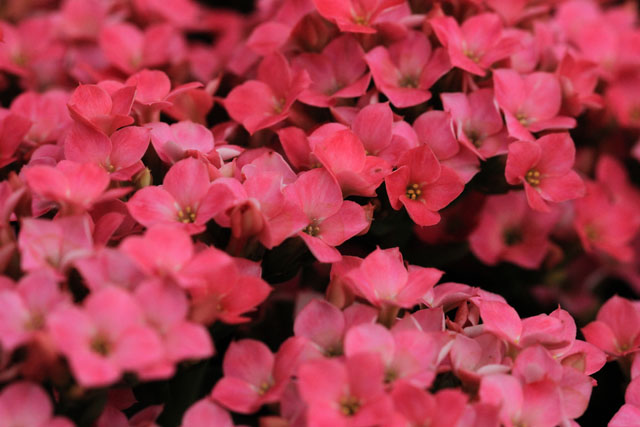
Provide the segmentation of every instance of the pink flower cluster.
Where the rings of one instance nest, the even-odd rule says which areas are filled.
[[[0,10],[0,190],[0,426],[170,426],[197,427],[260,423],[262,427],[343,426],[573,426],[588,409],[598,370],[615,360],[629,379],[623,401],[607,415],[611,426],[634,425],[640,418],[640,305],[614,293],[640,294],[640,28],[637,8],[593,0],[259,0],[250,14],[212,8],[190,0],[6,0]]]

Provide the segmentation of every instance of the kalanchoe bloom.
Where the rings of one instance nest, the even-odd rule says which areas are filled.
[[[206,427],[214,425],[221,427],[233,427],[234,425],[230,414],[207,397],[196,402],[188,408],[183,417],[181,427]]]
[[[429,88],[444,74],[451,69],[447,53],[442,47],[433,51],[426,35],[420,32],[413,31],[408,33],[406,38],[391,45],[388,49],[382,46],[376,47],[366,54],[366,59],[374,79],[377,88],[388,97],[392,104],[400,109],[420,104],[430,99],[431,95]]]
[[[142,68],[158,66],[177,59],[184,53],[183,43],[174,27],[167,25],[151,25],[143,32],[134,25],[127,23],[114,23],[102,28],[99,37],[99,44],[103,53],[111,63],[125,73],[131,74]]]
[[[12,113],[7,110],[0,110],[0,169],[16,160],[16,153],[23,139],[27,134],[31,128],[32,124],[29,120],[21,116]]]
[[[0,424],[8,426],[51,427],[72,427],[74,424],[66,418],[53,416],[53,406],[45,390],[37,384],[25,381],[20,381],[7,385],[0,393]]]
[[[130,236],[121,243],[120,249],[131,258],[144,273],[151,276],[176,280],[177,275],[186,263],[191,260],[194,253],[193,243],[189,235],[185,230],[173,225],[158,225],[148,229],[144,236]]]
[[[635,305],[630,301],[616,295],[603,304],[598,312],[596,320],[585,326],[582,331],[587,341],[606,352],[610,359],[620,357],[636,352],[640,347],[640,313]]]
[[[471,338],[463,334],[457,334],[454,340],[449,353],[453,370],[456,376],[465,384],[475,387],[479,384],[483,376],[499,373],[507,373],[510,368],[508,364],[503,364],[505,355],[505,350],[503,342],[492,333],[484,333]]]
[[[169,164],[172,164],[188,156],[200,157],[209,154],[214,148],[214,141],[213,134],[203,125],[187,121],[182,121],[171,125],[161,122],[150,123],[146,126],[151,129],[151,141],[156,152],[162,161]]]
[[[562,419],[561,397],[557,386],[551,380],[546,379],[528,384],[524,384],[516,377],[505,374],[495,374],[483,378],[480,386],[479,393],[480,400],[500,407],[500,419],[501,423],[508,426],[521,425],[527,425],[545,427],[552,427],[558,424]]]
[[[327,357],[343,355],[343,341],[344,335],[351,327],[361,324],[372,324],[377,319],[377,311],[370,306],[354,303],[343,311],[326,301],[314,299],[305,306],[296,317],[294,325],[294,332],[296,337],[304,337],[310,341]]]
[[[91,230],[91,222],[87,216],[58,218],[52,221],[41,219],[24,219],[22,225],[18,243],[21,253],[21,268],[26,271],[35,271],[43,269],[53,273],[57,277],[64,277],[74,261],[92,254],[93,248]]]
[[[427,425],[431,427],[446,427],[459,425],[467,404],[468,397],[462,391],[455,389],[447,389],[431,394],[423,389],[405,382],[400,382],[392,389],[391,394],[396,412],[402,416],[402,426],[412,426]]]
[[[130,294],[120,288],[106,288],[90,295],[83,304],[83,308],[75,307],[62,308],[49,316],[46,322],[52,338],[60,351],[67,357],[73,373],[79,384],[85,387],[97,387],[110,385],[119,379],[124,372],[141,370],[157,362],[163,355],[162,344],[156,332],[144,325],[144,318],[141,308]]]
[[[245,315],[265,300],[271,291],[270,286],[260,278],[260,270],[254,275],[246,271],[238,258],[233,258],[221,250],[211,247],[200,252],[179,272],[179,281],[183,287],[187,289],[191,298],[191,307],[190,318],[194,321],[208,325],[216,321],[221,321],[232,324],[245,322],[249,320]]]
[[[135,297],[143,309],[146,322],[158,333],[164,348],[164,355],[157,363],[139,371],[139,375],[145,379],[154,379],[167,378],[175,374],[175,365],[182,360],[204,359],[213,356],[214,350],[209,333],[202,325],[188,321],[187,317],[189,308],[189,303],[183,290],[172,284],[166,284],[158,280],[146,281],[135,289]],[[151,300],[154,304],[148,304]]]
[[[397,210],[404,206],[412,220],[419,225],[426,226],[435,224],[440,221],[440,215],[436,212],[445,207],[461,194],[464,188],[463,180],[449,167],[440,165],[433,152],[428,146],[420,146],[406,152],[400,160],[398,169],[385,178],[388,195],[392,207]]]
[[[594,92],[598,82],[598,72],[597,67],[593,62],[579,58],[567,53],[563,58],[556,71],[563,90],[563,96],[562,113],[572,116],[577,116],[586,108],[601,108],[603,104],[602,97]]]
[[[454,129],[459,141],[483,160],[490,157],[506,153],[509,140],[503,129],[502,119],[495,105],[493,91],[489,89],[480,89],[466,95],[462,93],[445,93],[441,95],[444,110],[451,114]]]
[[[266,56],[258,67],[258,80],[251,80],[233,89],[226,98],[224,104],[230,116],[236,121],[240,123],[251,133],[270,127],[288,118],[290,108],[297,98],[310,84],[309,76],[306,71],[292,71],[285,57],[279,53]]]
[[[451,168],[460,178],[465,184],[470,181],[479,170],[479,161],[474,153],[459,143],[456,139],[452,125],[452,119],[450,114],[444,111],[436,110],[432,110],[426,112],[418,117],[414,122],[413,127],[419,142],[431,149],[441,165]]]
[[[421,302],[423,297],[436,283],[444,273],[434,268],[426,268],[411,266],[408,271],[403,262],[402,256],[398,248],[384,249],[378,248],[366,257],[359,266],[347,273],[347,278],[355,291],[372,304],[378,307],[390,306],[410,308]]]
[[[534,140],[531,133],[551,129],[567,129],[575,127],[576,121],[572,118],[559,116],[562,100],[562,89],[557,77],[553,74],[542,72],[536,72],[523,76],[512,70],[506,69],[494,70],[493,77],[496,101],[505,115],[509,135],[520,140],[530,141]]]
[[[217,199],[215,200],[214,193],[209,191],[210,187],[209,175],[206,166],[198,159],[188,158],[175,163],[166,175],[162,186],[148,186],[136,192],[127,205],[132,216],[139,222],[148,227],[158,224],[175,224],[194,234],[201,232],[205,229],[205,224],[218,213]]]
[[[325,18],[335,23],[341,31],[345,32],[366,33],[375,33],[376,31],[373,27],[380,15],[391,8],[401,5],[403,0],[379,0],[371,2],[365,2],[357,0],[347,0],[343,1],[327,0],[314,0],[314,3],[319,13]]]
[[[285,196],[296,202],[307,217],[308,223],[298,234],[304,241],[316,258],[322,262],[335,262],[341,259],[340,252],[334,248],[364,230],[370,223],[363,208],[355,202],[343,200],[340,188],[332,176],[325,169],[317,169],[301,173],[296,182],[286,187]]]
[[[94,163],[76,163],[71,161],[63,160],[55,166],[36,165],[29,167],[23,172],[29,186],[34,193],[45,200],[53,202],[58,206],[62,215],[69,215],[78,214],[90,209],[98,201],[119,197],[130,191],[127,187],[106,191],[110,181],[108,172]]]
[[[144,167],[141,160],[149,145],[149,129],[133,126],[126,127],[114,132],[110,137],[92,128],[81,123],[75,123],[65,139],[64,148],[66,160],[82,163],[95,163],[104,168],[110,175],[111,180],[128,181]]]
[[[523,183],[529,205],[535,210],[546,212],[550,210],[546,202],[560,202],[577,198],[584,195],[585,187],[581,178],[572,168],[575,157],[575,146],[569,134],[565,133],[547,134],[536,141],[525,141],[515,142],[509,145],[509,152],[505,169],[505,175],[507,182],[513,185]]]
[[[523,192],[511,192],[505,195],[489,196],[482,209],[478,224],[469,237],[470,247],[475,256],[488,265],[494,265],[501,261],[507,261],[526,268],[539,268],[550,247],[549,235],[558,219],[558,215],[551,213],[539,213],[528,209],[526,197]]]
[[[247,339],[231,343],[224,357],[223,366],[224,377],[215,385],[211,393],[211,397],[222,405],[236,412],[245,413],[253,413],[264,404],[278,401],[288,378],[279,376],[280,371],[276,367],[276,359],[267,346],[259,341]]]
[[[32,125],[24,139],[27,144],[34,146],[57,141],[64,132],[71,121],[66,105],[69,98],[69,94],[61,90],[55,89],[43,93],[27,92],[21,94],[11,104],[10,111],[15,114],[30,121]]]
[[[73,263],[85,280],[85,284],[92,292],[107,286],[115,286],[127,289],[132,290],[145,279],[145,275],[131,258],[121,251],[113,248],[105,247],[86,258],[81,258]]]
[[[196,82],[188,83],[178,87],[171,91],[171,82],[168,76],[162,71],[144,69],[128,78],[124,84],[127,86],[135,87],[135,93],[133,111],[136,115],[139,124],[159,121],[159,116],[160,110],[174,106],[170,99],[188,90],[201,87],[202,83]]]
[[[114,88],[108,84],[104,83],[101,85],[81,85],[76,88],[68,102],[68,107],[71,117],[76,121],[92,127],[106,135],[111,135],[113,132],[121,127],[132,124],[135,120],[129,115],[132,105],[135,92],[135,87],[129,86]]]
[[[453,17],[445,16],[432,19],[430,23],[441,43],[447,48],[452,65],[479,76],[484,76],[488,68],[494,63],[508,57],[518,48],[519,44],[514,37],[506,35],[499,16],[491,13],[482,13],[474,16],[466,20],[460,27]]]
[[[636,208],[631,209],[623,203],[615,202],[603,184],[594,182],[587,182],[586,196],[574,202],[575,213],[574,226],[585,250],[589,252],[596,251],[601,252],[623,262],[632,260],[633,256],[632,242],[640,226],[636,218],[637,212]]]
[[[480,310],[480,314],[483,323],[482,329],[493,334],[516,348],[522,348],[536,344],[540,344],[549,348],[564,348],[576,337],[569,337],[563,332],[570,326],[555,316],[542,314],[535,316],[521,319],[513,307],[498,299],[492,300],[481,297],[475,297]]]
[[[37,333],[44,328],[47,316],[59,306],[66,303],[70,303],[66,295],[61,293],[56,282],[47,273],[33,273],[22,278],[14,290],[0,290],[0,303],[4,307],[0,315],[0,342],[4,351],[10,351],[26,343]]]
[[[338,426],[372,425],[385,423],[392,414],[392,402],[383,389],[384,373],[384,368],[378,356],[373,354],[362,353],[348,358],[342,362],[336,359],[321,359],[309,361],[301,366],[298,372],[298,385],[302,399],[307,405],[307,419],[310,426],[318,427],[327,425]]]
[[[387,162],[379,157],[367,155],[364,146],[357,136],[351,130],[340,130],[313,146],[313,153],[320,162],[334,177],[341,186],[343,196],[356,195],[374,197],[376,189],[390,172],[391,168]]]
[[[346,334],[344,343],[345,355],[349,357],[362,353],[377,354],[385,366],[385,382],[389,383],[402,382],[408,382],[414,385],[426,388],[431,386],[432,382],[436,375],[436,367],[441,346],[437,336],[416,330],[408,330],[390,331],[379,324],[362,324],[350,328]]]
[[[335,103],[337,98],[353,98],[361,96],[365,93],[370,81],[370,75],[366,72],[367,68],[364,58],[364,52],[356,39],[349,35],[345,35],[335,39],[325,48],[321,54],[313,53],[304,53],[296,57],[292,62],[293,70],[300,69],[307,71],[312,82],[309,87],[300,94],[299,100],[310,105],[321,107],[327,107]]]

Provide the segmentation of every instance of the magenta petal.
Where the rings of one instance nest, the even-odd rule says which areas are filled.
[[[338,246],[350,238],[356,235],[368,227],[370,223],[364,210],[361,206],[354,202],[350,201],[344,201],[338,212],[328,218],[320,224],[320,232],[319,236],[323,241],[332,246]]]
[[[133,165],[140,160],[147,150],[150,140],[149,130],[145,128],[130,126],[121,129],[115,132],[111,137],[113,148],[110,155],[111,164],[117,169],[121,169]]]
[[[313,300],[302,309],[296,317],[294,325],[294,331],[295,335],[307,338],[317,344],[325,350],[335,350],[335,345],[341,345],[342,336],[345,326],[344,316],[340,310],[331,304],[324,300]]]
[[[211,397],[222,405],[235,412],[249,414],[255,412],[261,406],[260,397],[258,393],[258,387],[238,378],[225,376],[217,382],[211,393]]]
[[[177,203],[173,196],[161,187],[155,186],[150,186],[137,191],[127,204],[127,208],[135,220],[148,227],[160,223],[174,223],[178,221],[177,212],[178,208]]]
[[[209,177],[206,167],[202,161],[192,158],[186,158],[174,164],[165,176],[163,183],[163,189],[170,193],[179,205],[180,209],[191,208],[195,213],[201,201],[207,193],[210,184]]]
[[[233,427],[234,425],[230,414],[209,399],[208,398],[204,398],[192,405],[185,413],[183,417],[181,427],[208,427],[212,426],[223,427]]]
[[[299,231],[298,236],[302,238],[309,249],[319,262],[331,263],[340,261],[342,257],[339,251],[326,243],[321,239]]]
[[[127,370],[132,370],[141,369],[159,361],[164,356],[164,349],[158,335],[152,329],[141,326],[132,326],[126,330],[123,334],[118,337],[115,349],[112,358],[118,365]]]
[[[112,142],[107,136],[93,128],[86,125],[80,122],[76,122],[71,128],[65,140],[64,146],[65,158],[72,161],[81,163],[88,162],[104,165],[110,154],[112,149]]]

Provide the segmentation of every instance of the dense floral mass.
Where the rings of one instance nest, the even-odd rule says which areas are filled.
[[[636,2],[599,0],[259,0],[243,12],[224,8],[235,4],[186,0],[5,0],[0,9],[0,425],[28,427],[258,426],[265,427],[388,427],[640,425],[640,153],[640,16]]]

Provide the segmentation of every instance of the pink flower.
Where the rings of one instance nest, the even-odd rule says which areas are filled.
[[[507,182],[513,185],[521,183],[524,185],[528,203],[533,209],[543,212],[550,211],[549,207],[545,201],[560,202],[584,196],[585,190],[584,183],[580,177],[572,168],[575,157],[575,146],[570,136],[566,133],[547,134],[536,141],[523,141],[510,144],[505,171]]]
[[[8,426],[51,427],[72,427],[73,423],[66,418],[53,416],[53,406],[47,394],[40,386],[30,382],[24,381],[18,381],[10,384],[0,392],[0,424]]]
[[[397,210],[404,206],[412,220],[417,224],[424,226],[436,224],[440,221],[440,215],[436,212],[443,208],[453,201],[460,194],[464,188],[463,182],[456,172],[445,166],[441,166],[431,149],[427,146],[421,146],[407,151],[400,160],[398,169],[385,178],[388,196],[392,207]]]
[[[432,19],[430,23],[441,43],[447,48],[452,65],[479,76],[484,76],[488,68],[494,63],[508,57],[517,49],[519,44],[517,40],[504,34],[502,24],[499,16],[491,13],[484,13],[473,16],[465,21],[460,27],[453,17],[445,16]]]
[[[298,371],[298,385],[302,399],[307,403],[307,419],[309,427],[332,426],[347,426],[383,424],[392,414],[392,402],[383,389],[384,371],[383,364],[376,355],[363,353],[348,358],[343,362],[333,359],[316,359],[303,364]]]
[[[380,46],[374,48],[366,54],[366,59],[374,79],[377,88],[388,97],[392,104],[400,109],[420,104],[430,99],[431,94],[428,90],[435,82],[451,68],[446,51],[440,48],[433,51],[429,42],[424,33],[413,31],[408,33],[406,38],[391,45],[387,48]]]
[[[441,390],[434,394],[429,393],[423,389],[405,382],[399,382],[393,389],[391,393],[395,409],[402,417],[404,423],[399,425],[427,425],[431,427],[446,427],[458,425],[462,425],[461,420],[467,404],[468,397],[462,392],[456,389],[449,389]]]
[[[128,23],[115,23],[103,27],[99,36],[99,46],[106,57],[112,64],[125,73],[131,74],[142,68],[158,66],[177,60],[185,52],[183,42],[173,26],[164,24],[151,25],[143,32],[135,26]]]
[[[234,425],[230,414],[214,402],[209,398],[203,398],[188,408],[183,417],[181,427],[207,427],[213,425],[221,427],[233,427]]]
[[[515,377],[505,374],[495,374],[483,378],[480,385],[479,396],[482,402],[489,403],[500,407],[500,420],[503,425],[510,426],[521,424],[544,427],[552,427],[558,424],[562,419],[562,410],[559,390],[553,382],[547,379],[527,384],[523,383]]]
[[[144,69],[135,74],[131,75],[123,85],[135,87],[135,94],[133,110],[136,115],[139,124],[154,122],[158,122],[160,110],[172,107],[171,99],[191,89],[197,88],[203,85],[198,82],[188,83],[180,86],[171,91],[171,82],[168,76],[162,71]]]
[[[278,401],[288,378],[282,378],[278,376],[278,370],[274,370],[275,358],[267,346],[259,341],[247,339],[231,343],[224,357],[223,366],[224,377],[217,382],[211,393],[211,397],[224,406],[236,412],[245,413],[252,413],[256,411],[264,404]]]
[[[315,169],[301,174],[295,182],[287,187],[285,191],[285,197],[295,201],[307,217],[308,223],[298,234],[305,242],[316,258],[322,262],[335,262],[341,259],[340,252],[334,248],[364,230],[370,223],[366,216],[365,210],[357,203],[343,200],[341,191],[339,186],[330,174],[324,169]]]
[[[294,332],[296,337],[305,337],[327,357],[343,355],[343,341],[344,335],[351,327],[361,324],[370,324],[376,321],[377,311],[369,306],[356,303],[351,305],[343,311],[324,300],[314,299],[303,308],[296,317],[294,324]]]
[[[76,123],[72,127],[65,140],[64,149],[66,159],[81,163],[87,162],[97,164],[105,169],[113,180],[124,181],[131,180],[133,176],[143,168],[141,160],[149,145],[149,131],[144,128],[132,126],[122,128],[116,131],[109,137],[102,133],[81,123]]]
[[[76,163],[71,161],[63,160],[55,166],[36,165],[29,167],[23,172],[29,186],[34,193],[46,200],[57,203],[62,214],[67,215],[79,214],[91,208],[95,202],[116,198],[127,193],[129,189],[123,188],[106,191],[110,181],[108,173],[104,169],[93,163]]]
[[[187,262],[191,260],[194,253],[193,243],[188,233],[183,229],[175,226],[165,225],[157,225],[148,229],[144,236],[131,236],[125,239],[120,246],[121,250],[131,258],[143,272],[150,276],[155,276],[162,278],[176,279],[179,272]]]
[[[0,140],[2,143],[0,146],[0,169],[16,160],[16,153],[23,139],[27,134],[31,128],[32,124],[29,120],[19,115],[11,113],[6,110],[0,110]]]
[[[270,127],[288,118],[290,108],[297,98],[310,84],[309,76],[306,71],[292,71],[285,57],[281,53],[266,56],[258,67],[258,80],[251,80],[234,88],[227,97],[224,104],[230,116],[236,121],[240,123],[252,134],[259,130]]]
[[[0,340],[3,349],[9,352],[29,341],[33,335],[44,328],[47,316],[59,306],[70,303],[66,296],[59,291],[58,285],[47,273],[33,273],[22,278],[14,290],[0,290],[0,303],[4,308],[0,314]]]
[[[458,139],[463,145],[483,159],[506,153],[509,140],[506,134],[503,130],[504,126],[502,120],[494,102],[493,90],[488,89],[480,89],[466,95],[462,93],[445,93],[441,94],[444,110],[450,113],[453,121],[453,125]]]
[[[517,348],[523,348],[535,344],[539,344],[553,348],[566,347],[575,337],[569,337],[562,333],[570,326],[563,322],[559,317],[542,314],[535,316],[521,319],[515,310],[505,302],[500,300],[491,300],[481,297],[477,302],[483,323],[483,330],[491,333]]]
[[[595,321],[588,324],[582,330],[586,340],[590,343],[605,351],[610,359],[624,356],[632,353],[636,351],[640,348],[640,314],[632,302],[616,295],[608,300],[599,310]]]
[[[184,292],[174,285],[152,280],[143,283],[136,288],[135,297],[143,310],[146,323],[156,331],[161,340],[163,347],[163,357],[154,364],[141,370],[138,374],[144,379],[154,379],[167,378],[175,374],[175,366],[179,361],[202,359],[210,357],[214,354],[213,344],[207,330],[201,325],[187,320],[189,302]],[[147,303],[153,300],[153,304]]]
[[[559,116],[562,100],[562,90],[557,77],[553,74],[542,72],[536,72],[523,76],[512,70],[506,69],[499,69],[494,71],[493,76],[495,96],[498,104],[504,113],[509,135],[518,139],[528,141],[535,140],[530,132],[537,132],[550,129],[567,129],[575,127],[576,121],[569,117]]]
[[[396,382],[407,382],[420,387],[430,387],[436,375],[436,367],[441,346],[436,336],[417,330],[394,330],[390,331],[381,325],[364,323],[350,328],[346,333],[344,343],[345,353],[347,357],[362,353],[377,354],[385,366],[385,382],[396,384]]]
[[[434,268],[426,268],[411,266],[408,271],[403,262],[402,256],[398,248],[384,249],[378,248],[366,257],[359,266],[347,273],[347,277],[354,290],[372,304],[378,307],[388,305],[397,307],[410,308],[419,303],[428,290],[432,288],[444,273]]]
[[[314,0],[314,3],[319,13],[325,18],[333,22],[344,32],[367,33],[374,33],[377,31],[372,27],[382,13],[403,3],[403,0],[378,0],[370,2],[366,2],[351,0],[340,1],[332,0]]]
[[[127,86],[114,88],[107,84],[100,85],[81,85],[76,88],[68,102],[68,108],[72,118],[76,121],[92,127],[106,135],[110,135],[119,128],[132,124],[135,120],[129,115],[135,94],[135,87],[131,86]]]
[[[526,198],[522,192],[511,192],[504,195],[490,196],[486,201],[480,213],[480,218],[476,227],[469,236],[470,247],[475,256],[488,265],[494,265],[501,261],[506,261],[514,263],[525,268],[538,268],[541,264],[550,248],[549,235],[558,220],[558,216],[551,213],[541,213],[528,210]]]
[[[370,75],[366,73],[367,69],[362,48],[354,38],[347,34],[335,39],[325,47],[321,54],[313,53],[304,53],[296,57],[292,62],[293,70],[300,69],[307,71],[312,82],[309,87],[302,92],[299,97],[300,101],[314,106],[325,107],[335,104],[338,98],[353,98],[361,96],[365,93],[370,80]]]
[[[78,383],[85,387],[97,387],[110,385],[119,379],[125,371],[137,371],[155,363],[162,357],[163,351],[161,342],[155,331],[144,325],[142,310],[132,296],[122,289],[112,287],[103,289],[89,295],[82,308],[74,307],[63,308],[51,314],[47,323],[51,336],[58,348],[67,358]]]
[[[166,175],[162,186],[148,186],[136,192],[127,205],[132,216],[139,222],[148,227],[158,224],[175,224],[186,230],[191,234],[201,233],[205,228],[205,224],[218,213],[214,193],[209,191],[210,187],[209,177],[206,166],[200,161],[192,158],[188,158],[175,163]]]
[[[86,216],[58,218],[52,221],[41,219],[24,218],[18,242],[21,253],[21,268],[26,271],[36,271],[42,269],[53,272],[56,277],[63,277],[74,261],[92,254],[93,249],[90,220]]]
[[[264,301],[272,290],[270,286],[259,277],[259,272],[255,275],[245,272],[239,259],[231,257],[222,251],[212,247],[199,252],[181,271],[179,277],[179,283],[189,291],[191,299],[191,307],[190,318],[196,322],[210,324],[216,321],[221,321],[232,324],[245,322],[249,320],[244,314],[252,310]]]
[[[12,103],[10,109],[11,112],[31,122],[31,127],[25,137],[26,144],[34,145],[39,145],[51,142],[55,142],[65,131],[71,121],[66,105],[69,98],[69,94],[61,90],[53,89],[43,93],[29,92],[25,92],[19,95]]]
[[[362,143],[351,130],[340,130],[313,146],[313,153],[321,163],[335,178],[339,184],[345,197],[351,195],[374,196],[376,189],[390,172],[390,165],[384,160],[375,156],[368,156]]]
[[[196,154],[196,157],[207,156],[214,148],[214,140],[213,135],[209,129],[202,125],[188,121],[183,121],[170,125],[163,122],[150,123],[146,126],[151,129],[151,141],[156,152],[162,161],[169,164],[173,164],[186,157]]]

